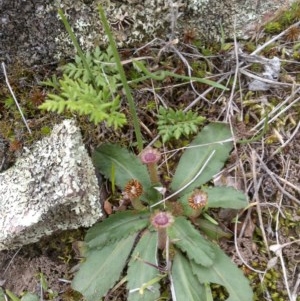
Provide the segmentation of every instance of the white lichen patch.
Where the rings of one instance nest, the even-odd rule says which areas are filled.
[[[192,29],[203,42],[218,42],[221,38],[232,39],[235,32],[237,38],[244,38],[253,36],[249,32],[255,30],[262,16],[274,12],[278,8],[289,4],[293,0],[267,0],[263,1],[251,0],[240,1],[236,0],[131,0],[111,0],[107,1],[99,0],[55,0],[33,1],[14,1],[4,0],[6,8],[0,21],[1,37],[0,54],[3,60],[8,56],[23,61],[27,65],[43,64],[48,62],[52,63],[54,59],[74,57],[75,49],[63,24],[59,21],[58,8],[62,9],[77,37],[83,50],[92,50],[99,46],[107,47],[108,41],[99,17],[98,5],[102,5],[118,46],[138,48],[153,40],[168,42],[177,38],[181,43],[185,32]]]
[[[54,0],[54,7],[59,7],[63,9],[71,24],[83,49],[88,50],[97,46],[107,45],[107,38],[103,30],[99,16],[98,7],[100,3],[103,7],[117,42],[118,46],[133,46],[137,47],[142,44],[150,41],[155,38],[159,38],[166,41],[170,38],[182,38],[184,31],[190,28],[196,29],[201,39],[212,42],[220,40],[222,33],[224,38],[233,38],[234,23],[236,22],[235,30],[238,36],[243,36],[243,30],[250,21],[257,20],[266,8],[268,11],[271,7],[275,9],[280,5],[280,1],[274,2],[270,0],[265,1],[258,7],[258,2],[253,0],[242,1],[232,0],[145,0],[142,2],[135,0],[131,0],[115,1],[117,0],[105,1],[97,0],[87,4],[81,1],[75,0]],[[74,47],[70,44],[62,30],[57,36],[56,40],[57,44],[57,52],[56,57],[70,53],[69,47],[74,51]],[[173,36],[175,30],[176,37]]]
[[[172,24],[175,24],[175,28],[178,38],[182,37],[182,33],[188,28],[196,28],[201,32],[200,36],[212,40],[218,40],[218,35],[222,27],[225,33],[232,29],[232,17],[235,13],[235,1],[229,0],[220,1],[214,0],[181,0],[177,1],[165,0],[146,0],[142,3],[138,1],[111,1],[107,2],[99,1],[94,1],[88,5],[81,1],[59,0],[55,0],[54,6],[62,8],[69,20],[83,49],[88,50],[94,47],[107,44],[107,38],[104,33],[99,16],[98,9],[99,4],[103,5],[108,20],[115,36],[118,46],[138,46],[155,38],[159,38],[168,41],[172,30]],[[70,43],[63,30],[56,36],[57,48],[56,58],[71,52],[68,48],[74,49]]]
[[[93,165],[82,142],[80,131],[73,120],[65,120],[62,124],[55,126],[51,135],[38,142],[20,158],[12,168],[0,174],[0,250],[13,248],[37,241],[42,237],[51,234],[57,230],[75,229],[83,226],[87,227],[92,225],[102,216],[98,182]]]
[[[210,1],[211,0],[190,0],[188,6],[190,8],[195,11],[197,10],[201,10],[201,8],[203,5],[207,5]]]

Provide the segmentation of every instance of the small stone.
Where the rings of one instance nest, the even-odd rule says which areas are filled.
[[[41,237],[49,235],[58,230],[75,229],[81,227],[89,227],[99,220],[102,215],[100,200],[99,185],[92,162],[83,144],[80,130],[73,120],[66,120],[55,126],[50,136],[38,142],[30,149],[26,150],[24,155],[18,159],[14,166],[0,174],[0,250],[17,248],[30,243],[37,242]]]

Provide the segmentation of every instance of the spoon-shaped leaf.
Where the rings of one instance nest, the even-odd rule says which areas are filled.
[[[205,286],[199,282],[199,280],[195,276],[191,268],[190,261],[177,249],[172,265],[172,270],[170,275],[173,300],[184,300],[203,301],[207,301],[205,290]]]
[[[187,185],[188,186],[177,195],[179,196],[183,195],[191,191],[195,188],[200,186],[210,180],[223,166],[232,148],[232,144],[231,139],[232,137],[230,129],[225,123],[211,123],[202,129],[202,130],[196,137],[183,154],[179,162],[171,184],[171,190],[176,191]],[[199,175],[199,171],[203,168],[202,172]],[[208,160],[211,155],[212,157]]]
[[[217,246],[212,244],[216,257],[213,265],[208,268],[200,265],[193,264],[192,267],[193,272],[198,278],[201,283],[216,283],[221,285],[226,288],[230,296],[226,301],[253,301],[253,294],[248,282],[247,278],[243,275],[242,271],[236,267],[236,266],[226,254]]]
[[[86,244],[89,249],[96,248],[100,248],[106,244],[114,242],[115,240],[122,239],[128,236],[134,232],[144,229],[148,225],[149,221],[149,212],[140,212],[138,213],[134,211],[124,211],[122,212],[118,212],[112,215],[108,218],[101,222],[96,224],[91,228],[87,232],[85,239]]]
[[[187,257],[191,260],[193,260],[198,264],[208,267],[213,264],[215,255],[210,243],[205,239],[201,235],[186,218],[182,217],[177,217],[174,223],[168,230],[169,237],[171,238],[173,244],[174,244],[183,251],[186,252]]]
[[[242,192],[237,190],[232,187],[202,187],[201,190],[207,193],[207,198],[208,202],[206,206],[208,208],[224,208],[241,209],[247,207],[248,203],[246,195]],[[188,200],[192,193],[187,193],[179,198],[177,202],[180,202],[185,210],[187,215],[191,215],[193,210],[188,204]]]
[[[97,148],[93,154],[93,160],[95,165],[104,176],[109,179],[111,178],[111,174],[112,166],[113,164],[115,171],[115,181],[116,185],[120,187],[124,187],[129,180],[133,179],[137,179],[144,185],[150,186],[150,179],[147,170],[146,166],[143,165],[137,156],[130,152],[126,149],[116,144],[103,144],[98,148]]]
[[[102,296],[104,296],[119,278],[124,268],[137,236],[137,233],[113,244],[109,244],[101,249],[97,249],[91,250],[85,262],[82,263],[78,272],[72,282],[72,288],[80,292],[84,296],[86,301],[99,301]]]
[[[127,275],[128,280],[127,287],[129,291],[128,301],[150,301],[157,300],[160,295],[160,286],[158,281],[152,282],[157,276],[159,272],[155,267],[150,265],[158,265],[156,256],[157,252],[157,233],[153,232],[145,231],[142,236],[134,250],[130,260]]]
[[[115,178],[113,179],[115,183],[119,188],[123,189],[128,182],[133,179],[137,180],[141,183],[143,187],[144,193],[142,197],[144,200],[148,201],[148,197],[151,200],[157,196],[157,192],[153,189],[147,169],[142,163],[138,157],[131,153],[126,149],[114,144],[102,144],[93,154],[93,161],[95,165],[103,175],[107,178],[111,180],[112,170]]]
[[[245,194],[240,191],[237,190],[232,187],[203,187],[202,190],[206,192],[208,196],[208,203],[207,207],[212,208],[220,207],[221,208],[225,208],[240,209],[245,208],[248,204],[247,198]]]

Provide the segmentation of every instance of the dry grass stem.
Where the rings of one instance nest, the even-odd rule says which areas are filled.
[[[253,185],[254,187],[254,195],[253,197],[257,204],[256,208],[259,221],[259,225],[263,239],[265,246],[266,249],[270,260],[271,256],[265,231],[260,204],[260,200],[258,192],[262,181],[261,177],[258,181],[257,176],[257,172],[256,168],[257,160],[257,155],[255,151],[253,150],[251,154],[252,164]]]
[[[300,88],[298,88],[294,93],[290,95],[282,102],[271,111],[268,115],[269,117],[268,124],[270,124],[274,121],[280,116],[284,113],[290,108],[297,103],[300,99],[300,97],[299,97],[294,100],[289,104],[286,106],[285,106],[295,95],[296,94],[300,92]],[[266,117],[264,117],[261,121],[256,124],[250,131],[257,130],[259,127],[261,131],[262,130],[265,120]],[[278,111],[279,111],[275,116],[271,117],[273,115],[277,112]],[[281,110],[279,109],[284,108]]]
[[[288,192],[280,185],[275,176],[273,172],[270,170],[259,156],[256,157],[259,159],[259,160],[262,167],[267,173],[270,176],[274,183],[277,187],[282,193],[283,194],[298,204],[300,204],[300,200],[299,200]]]
[[[275,36],[259,47],[254,51],[250,54],[253,55],[258,54],[260,52],[268,46],[272,44],[272,43],[276,41],[280,38],[284,36],[291,28],[295,26],[299,26],[300,25],[300,21],[290,26],[285,30],[283,31],[279,34]]]
[[[293,299],[291,294],[287,277],[287,270],[285,264],[285,262],[282,255],[282,249],[280,249],[279,252],[276,252],[276,256],[280,258],[280,261],[283,275],[284,281],[285,286],[288,294],[289,300],[290,301],[295,301],[297,300]],[[275,229],[276,241],[279,246],[280,244],[280,239],[278,234],[279,232],[279,215],[277,212],[276,217],[276,231]],[[281,195],[280,203],[280,207],[281,206],[283,198],[283,195]]]
[[[24,123],[30,135],[32,133],[26,120],[26,118],[25,118],[21,108],[17,100],[15,95],[9,82],[6,70],[5,64],[2,61],[2,68],[5,78],[6,83],[9,90],[13,98],[18,109],[20,113]]]
[[[252,73],[248,71],[243,68],[241,68],[240,67],[239,72],[251,78],[258,80],[262,82],[268,83],[274,86],[280,86],[291,87],[300,86],[300,84],[294,84],[286,83],[275,81],[261,77]]]
[[[237,226],[238,222],[238,218],[239,216],[237,215],[235,220],[234,235],[234,239],[235,249],[239,258],[247,268],[259,274],[264,274],[265,272],[266,271],[256,269],[249,265],[243,257],[239,249],[238,243]]]
[[[271,154],[271,158],[272,157],[278,153],[290,143],[298,132],[300,128],[300,121],[299,121],[295,129],[291,135],[290,135],[289,139],[285,142]],[[299,190],[300,192],[300,189]]]

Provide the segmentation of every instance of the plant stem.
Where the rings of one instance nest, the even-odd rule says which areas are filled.
[[[61,8],[58,11],[59,16],[60,16],[65,27],[71,39],[73,44],[77,51],[80,57],[85,68],[89,74],[89,78],[90,77],[93,84],[93,86],[95,89],[95,90],[99,92],[97,86],[95,78],[93,75],[85,58],[85,56],[78,42],[76,37]]]
[[[167,234],[166,228],[161,228],[157,230],[158,237],[158,241],[157,245],[158,249],[163,250],[164,250],[166,246]]]
[[[143,143],[142,136],[135,105],[125,74],[125,72],[120,59],[119,54],[117,50],[116,44],[111,31],[106,17],[103,9],[101,5],[100,4],[99,9],[100,18],[104,27],[105,32],[108,37],[110,45],[111,46],[115,61],[118,71],[119,71],[121,80],[125,91],[126,97],[128,101],[130,111],[133,122],[134,129],[138,146],[138,151],[141,152],[143,148]]]
[[[136,198],[131,200],[131,205],[132,203],[133,208],[140,211],[146,209],[146,208],[141,202],[139,199],[140,198]]]
[[[160,181],[157,170],[157,164],[155,163],[148,163],[147,165],[148,171],[150,178],[152,184],[156,184],[160,182]]]
[[[140,70],[146,74],[146,76],[136,79],[135,79],[130,82],[139,82],[143,80],[145,80],[149,78],[160,81],[164,80],[165,78],[169,76],[180,79],[189,81],[193,81],[202,83],[206,84],[215,88],[218,88],[224,90],[228,90],[228,88],[223,85],[208,79],[196,77],[180,75],[169,71],[165,71],[151,72],[148,70],[142,62],[136,60],[134,63]]]

